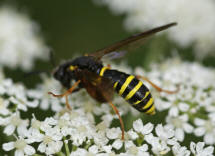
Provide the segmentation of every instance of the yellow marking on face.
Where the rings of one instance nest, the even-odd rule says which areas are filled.
[[[132,75],[130,75],[126,80],[122,86],[119,92],[119,95],[122,95],[126,88],[135,77]]]
[[[129,100],[137,91],[142,85],[142,83],[140,80],[139,82],[129,93],[125,98],[125,100]]]
[[[149,92],[148,90],[145,94],[146,95],[142,98],[144,99],[139,100],[134,103],[134,105],[138,104],[144,100],[149,94]]]
[[[115,90],[116,86],[117,88],[118,82],[115,82],[113,87]]]
[[[147,114],[154,115],[155,113],[155,109],[154,105],[145,113]]]
[[[110,68],[108,67],[103,67],[100,72],[99,75],[102,76],[103,76],[103,75],[105,71],[106,70]]]
[[[68,68],[72,71],[74,70],[78,67],[76,66],[72,66],[72,65]]]
[[[141,109],[146,109],[152,105],[154,100],[152,99],[154,98],[150,98],[146,105]]]

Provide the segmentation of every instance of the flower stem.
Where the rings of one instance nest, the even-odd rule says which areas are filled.
[[[58,152],[57,155],[60,156],[65,156],[65,154],[61,152]]]
[[[64,140],[65,148],[66,152],[66,156],[70,156],[70,153],[68,145],[65,141],[65,137]]]

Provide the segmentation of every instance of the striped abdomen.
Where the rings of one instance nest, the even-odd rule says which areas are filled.
[[[104,67],[99,71],[99,75],[102,76],[106,77],[110,79],[114,82],[114,86],[113,86],[116,92],[132,105],[132,106],[138,110],[138,111],[147,113],[148,114],[155,114],[154,100],[153,99],[151,94],[146,86],[139,80],[135,77],[136,76],[125,74],[127,73],[120,72],[116,70],[111,70],[106,67]]]

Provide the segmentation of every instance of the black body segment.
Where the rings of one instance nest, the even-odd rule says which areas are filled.
[[[141,112],[145,112],[147,114],[153,114],[155,113],[154,100],[152,97],[152,96],[147,87],[139,80],[134,76],[116,70],[112,70],[108,67],[102,67],[98,72],[99,75],[110,79],[112,80],[114,85],[113,86],[114,90],[127,101],[136,109]]]

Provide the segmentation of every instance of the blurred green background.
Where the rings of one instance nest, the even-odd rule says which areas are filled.
[[[54,51],[56,62],[71,58],[76,54],[80,55],[92,52],[129,36],[139,32],[127,32],[123,26],[123,15],[119,16],[114,16],[107,7],[95,5],[92,0],[87,1],[81,0],[63,0],[65,1],[49,0],[44,1],[40,0],[29,1],[31,0],[0,0],[1,5],[5,4],[12,5],[20,11],[29,15],[31,19],[38,23],[40,27],[42,37],[44,38],[48,46]],[[166,40],[165,33],[154,37],[147,41],[145,45],[138,49],[133,53],[128,54],[123,60],[127,60],[129,65],[134,66],[141,65],[146,67],[153,61],[157,61],[167,57],[171,56],[171,51],[175,48],[179,50],[179,55],[183,57],[183,59],[193,60],[192,47],[185,49],[181,49],[170,41]],[[36,68],[37,69],[47,69],[51,70],[51,66],[49,62],[44,63],[38,62]],[[202,62],[206,65],[215,65],[214,58],[209,57]],[[21,77],[17,78],[21,80]]]
[[[47,44],[54,52],[56,58],[58,62],[62,60],[71,58],[76,54],[81,55],[85,53],[89,53],[113,43],[117,41],[125,38],[137,32],[127,32],[123,27],[123,16],[117,16],[113,15],[107,7],[95,5],[93,1],[73,0],[56,1],[48,0],[44,1],[38,0],[32,1],[26,0],[22,0],[16,1],[11,0],[9,1],[1,1],[1,4],[7,4],[15,6],[19,10],[27,14],[35,21],[39,24],[41,31],[42,36],[44,37]],[[130,54],[123,59],[128,61],[128,63],[133,66],[140,65],[148,65],[151,61],[167,54],[168,54],[173,45],[169,45],[166,40],[162,40],[164,36],[158,35],[160,36],[154,37],[148,41],[144,46],[137,50],[137,52]],[[43,64],[39,63],[36,68],[46,68],[47,64]],[[150,49],[150,54],[146,52],[149,47]],[[157,49],[162,49],[158,53]]]

